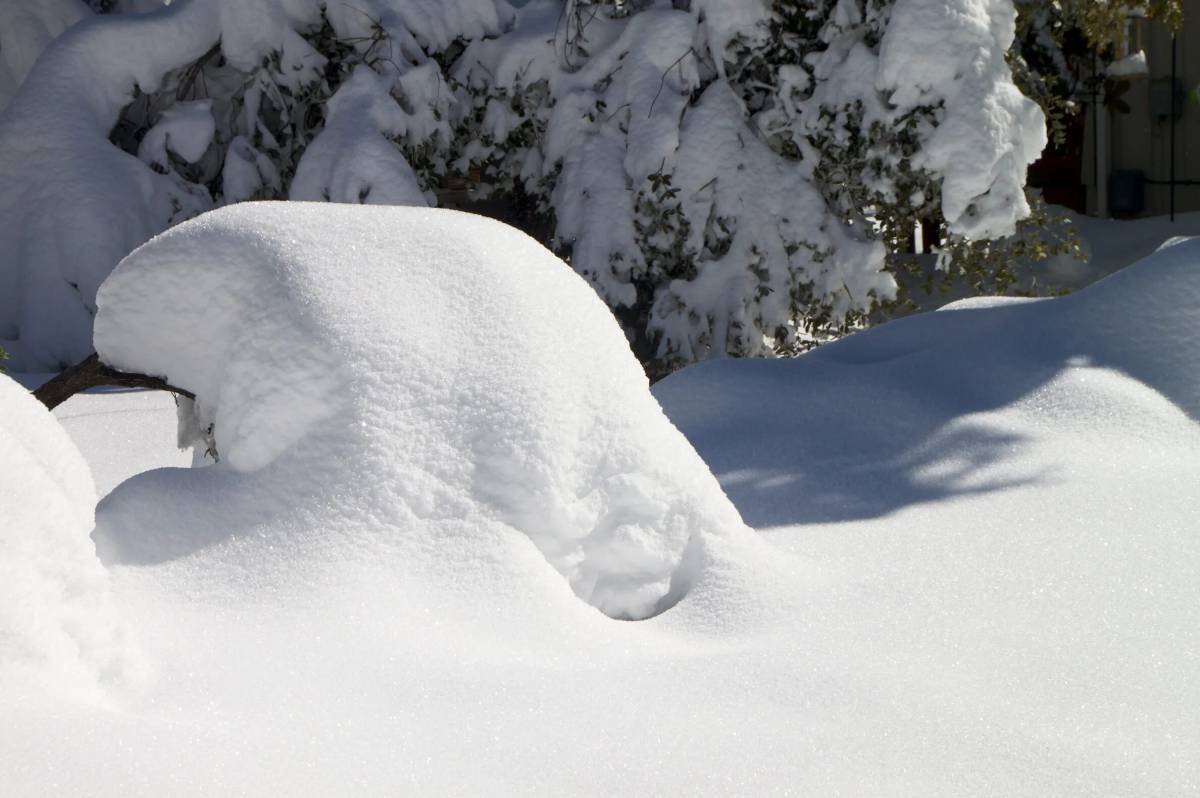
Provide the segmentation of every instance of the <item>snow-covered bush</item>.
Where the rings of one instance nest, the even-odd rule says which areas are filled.
[[[54,45],[0,122],[0,334],[24,368],[56,368],[87,353],[96,286],[122,256],[156,232],[218,204],[276,198],[386,204],[431,204],[445,177],[480,173],[486,189],[554,218],[557,247],[618,313],[638,355],[655,374],[704,357],[792,352],[896,293],[885,257],[902,246],[919,218],[941,218],[952,244],[1006,237],[1030,211],[1023,192],[1025,169],[1046,141],[1042,114],[1015,87],[1005,57],[1014,34],[1013,0],[535,0],[515,10],[503,0],[367,0],[357,3],[267,0],[187,0],[150,14],[115,14],[77,26]]]
[[[87,6],[79,0],[4,0],[0,5],[0,111],[2,111],[25,78],[43,49],[55,38],[74,24],[90,16]]]
[[[199,548],[263,546],[263,567],[293,556],[397,558],[407,568],[478,557],[493,546],[524,551],[530,540],[580,597],[614,617],[643,618],[676,603],[696,578],[715,546],[749,533],[694,450],[664,417],[609,311],[580,278],[532,239],[498,222],[447,210],[336,206],[301,203],[250,203],[213,211],[161,235],[126,258],[100,290],[95,342],[103,361],[125,370],[157,374],[197,396],[182,406],[181,435],[218,460],[211,468],[150,472],[123,484],[101,504],[97,539],[103,556],[140,563],[178,557]]]
[[[36,674],[47,675],[69,689],[88,691],[99,680],[120,679],[132,674],[140,661],[110,605],[108,578],[90,540],[96,496],[89,469],[76,448],[49,412],[16,382],[0,374],[0,683]]]
[[[1015,33],[1012,0],[761,0],[640,3],[537,0],[522,9],[515,30],[500,38],[471,44],[455,72],[475,101],[474,138],[463,154],[503,191],[518,187],[556,212],[559,244],[627,322],[641,355],[666,367],[716,354],[763,354],[796,346],[804,333],[865,309],[894,292],[882,242],[906,237],[917,219],[937,215],[953,237],[970,242],[1009,236],[1029,211],[1023,190],[1025,170],[1046,143],[1042,113],[1014,87],[1005,56]]]
[[[295,197],[349,202],[428,203],[449,153],[457,103],[439,61],[464,40],[500,33],[512,12],[502,0],[365,0],[353,3],[285,2],[278,0],[181,0],[150,14],[106,14],[75,26],[54,42],[0,118],[0,334],[22,368],[49,370],[78,360],[90,350],[96,287],[124,255],[159,231],[216,205],[250,199]]]

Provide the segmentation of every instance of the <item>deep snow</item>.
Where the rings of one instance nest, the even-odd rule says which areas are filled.
[[[414,565],[383,556],[345,556],[314,569],[311,552],[277,551],[278,574],[260,567],[267,549],[249,539],[238,572],[208,554],[111,567],[112,591],[154,669],[151,681],[109,689],[103,702],[0,686],[0,756],[12,794],[41,794],[48,788],[97,794],[358,793],[1091,794],[1184,795],[1200,792],[1200,552],[1195,510],[1200,474],[1200,242],[1182,243],[1071,297],[1033,302],[976,301],[890,324],[790,361],[723,361],[689,369],[659,384],[655,394],[712,467],[742,514],[770,543],[769,559],[737,552],[675,607],[645,623],[609,620],[574,597],[533,547],[482,545],[468,535],[440,538]],[[146,418],[117,412],[72,430],[94,469],[117,467],[86,428],[118,435]],[[163,397],[151,411],[143,394],[77,397],[154,414],[164,453],[172,449],[173,406]],[[335,531],[313,527],[311,538],[331,552],[349,552]],[[454,407],[469,425],[474,404]]]
[[[512,532],[530,539],[583,599],[616,617],[645,618],[677,602],[725,540],[753,537],[686,440],[666,421],[610,312],[580,277],[531,238],[494,220],[446,210],[293,203],[240,203],[179,225],[128,256],[100,289],[94,341],[102,359],[116,368],[159,375],[196,395],[181,415],[181,439],[220,461],[212,468],[147,474],[119,487],[100,508],[96,537],[103,558],[126,563],[163,562],[198,552],[240,569],[250,547],[267,546],[255,556],[273,562],[278,552],[305,551],[305,561],[352,556],[383,557],[385,549],[415,569],[446,539],[463,546],[465,558],[508,557]]]
[[[96,558],[89,536],[93,526],[96,495],[89,468],[68,437],[43,406],[11,379],[0,374],[0,675],[0,692],[9,696],[44,685],[99,701],[98,681],[119,682],[136,675],[140,655],[110,607],[108,576]]]

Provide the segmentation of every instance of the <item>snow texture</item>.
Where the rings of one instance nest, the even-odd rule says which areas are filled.
[[[165,173],[168,166],[168,150],[188,163],[194,163],[203,156],[213,141],[216,130],[211,99],[185,103],[179,103],[163,112],[158,122],[147,131],[139,146],[138,157],[149,165],[155,166]]]
[[[113,590],[155,664],[156,682],[99,709],[0,680],[0,752],[7,794],[309,794],[1190,795],[1200,782],[1199,543],[1194,532],[1199,480],[1200,245],[1181,243],[1073,297],[1033,302],[981,300],[885,326],[790,361],[723,361],[690,368],[658,384],[656,395],[713,466],[735,502],[768,540],[763,557],[728,551],[714,558],[684,601],[648,622],[613,622],[579,601],[526,538],[465,522],[460,536],[430,535],[427,549],[378,531],[387,508],[364,509],[353,532],[313,507],[295,519],[290,538],[210,535],[213,545],[161,562],[111,565]],[[174,456],[172,403],[120,393],[78,397],[61,413],[104,485],[136,468],[109,453],[110,441],[153,429],[164,455],[138,454],[150,468]],[[100,515],[151,483],[169,487],[171,473],[214,506],[231,497],[220,484],[195,481],[207,469],[144,474],[119,487]],[[370,497],[375,467],[406,450],[394,445],[371,460],[345,464],[368,485],[339,481],[339,508]],[[167,492],[156,521],[167,536],[180,520],[176,495]],[[463,384],[448,415],[491,399]],[[1088,230],[1097,263],[1118,257],[1098,231]],[[1139,223],[1113,224],[1119,241],[1149,235]],[[308,501],[302,485],[282,502]],[[375,384],[404,379],[389,368]]]
[[[829,578],[797,623],[820,652],[801,655],[812,678],[829,675],[841,695],[815,711],[837,742],[814,744],[809,763],[837,759],[830,778],[807,781],[816,792],[997,794],[1098,793],[1189,794],[1200,776],[1200,590],[1195,513],[1200,463],[1200,239],[1176,244],[1076,294],[1056,300],[970,300],[849,337],[793,361],[704,363],[660,382],[654,393],[704,456],[748,521],[782,549],[804,557]],[[763,409],[763,397],[804,397],[784,410]]]
[[[137,656],[111,605],[108,579],[90,539],[96,495],[88,467],[67,435],[44,407],[9,377],[0,374],[0,684],[19,687],[31,678],[48,679],[55,687],[79,694],[94,694],[102,682],[121,681],[137,669]]]
[[[151,474],[120,487],[104,503],[97,537],[113,561],[156,561],[219,542],[211,538],[218,528],[227,550],[263,538],[283,550],[344,539],[349,546],[425,549],[464,524],[479,526],[481,538],[517,532],[527,535],[581,598],[616,617],[643,618],[680,600],[708,556],[708,539],[741,534],[744,527],[707,470],[650,397],[644,376],[608,310],[567,266],[524,235],[491,220],[447,211],[345,207],[295,203],[250,203],[216,211],[166,232],[125,259],[100,291],[96,350],[113,367],[158,375],[197,396],[183,407],[185,436],[220,458],[212,469]]]
[[[51,41],[75,23],[91,16],[86,5],[78,0],[0,0],[0,113],[4,109],[33,66],[39,55]]]
[[[399,137],[407,133],[410,115],[398,106],[390,94],[390,81],[366,66],[360,66],[328,102],[326,126],[307,149],[299,165],[289,193],[291,199],[300,200],[403,205],[428,205],[432,203],[422,191],[417,177],[409,163],[388,137]]]

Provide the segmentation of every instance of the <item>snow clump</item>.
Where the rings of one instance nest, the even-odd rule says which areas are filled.
[[[487,546],[531,540],[580,597],[615,618],[644,618],[662,611],[684,596],[716,541],[747,530],[707,468],[653,400],[643,373],[609,311],[581,278],[532,239],[497,222],[461,213],[429,209],[294,203],[248,203],[208,213],[161,235],[126,258],[100,290],[95,342],[103,360],[120,369],[157,374],[197,395],[183,410],[183,436],[219,462],[212,468],[150,472],[121,485],[102,503],[97,537],[104,557],[121,562],[164,562],[205,549],[218,558],[264,544],[253,566],[290,556],[396,558],[408,565],[453,558],[476,562]]]
[[[131,676],[138,660],[110,604],[108,579],[89,538],[94,523],[95,489],[88,467],[67,434],[43,406],[16,382],[0,374],[0,620],[0,683],[35,673],[73,689],[86,691],[100,682]]]

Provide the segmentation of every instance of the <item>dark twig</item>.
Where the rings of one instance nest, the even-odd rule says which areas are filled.
[[[53,409],[74,395],[90,388],[102,386],[109,386],[155,390],[163,390],[194,399],[193,393],[169,384],[161,378],[143,374],[123,372],[113,369],[101,362],[97,354],[93,353],[83,361],[68,368],[33,391],[34,396],[49,409]]]

